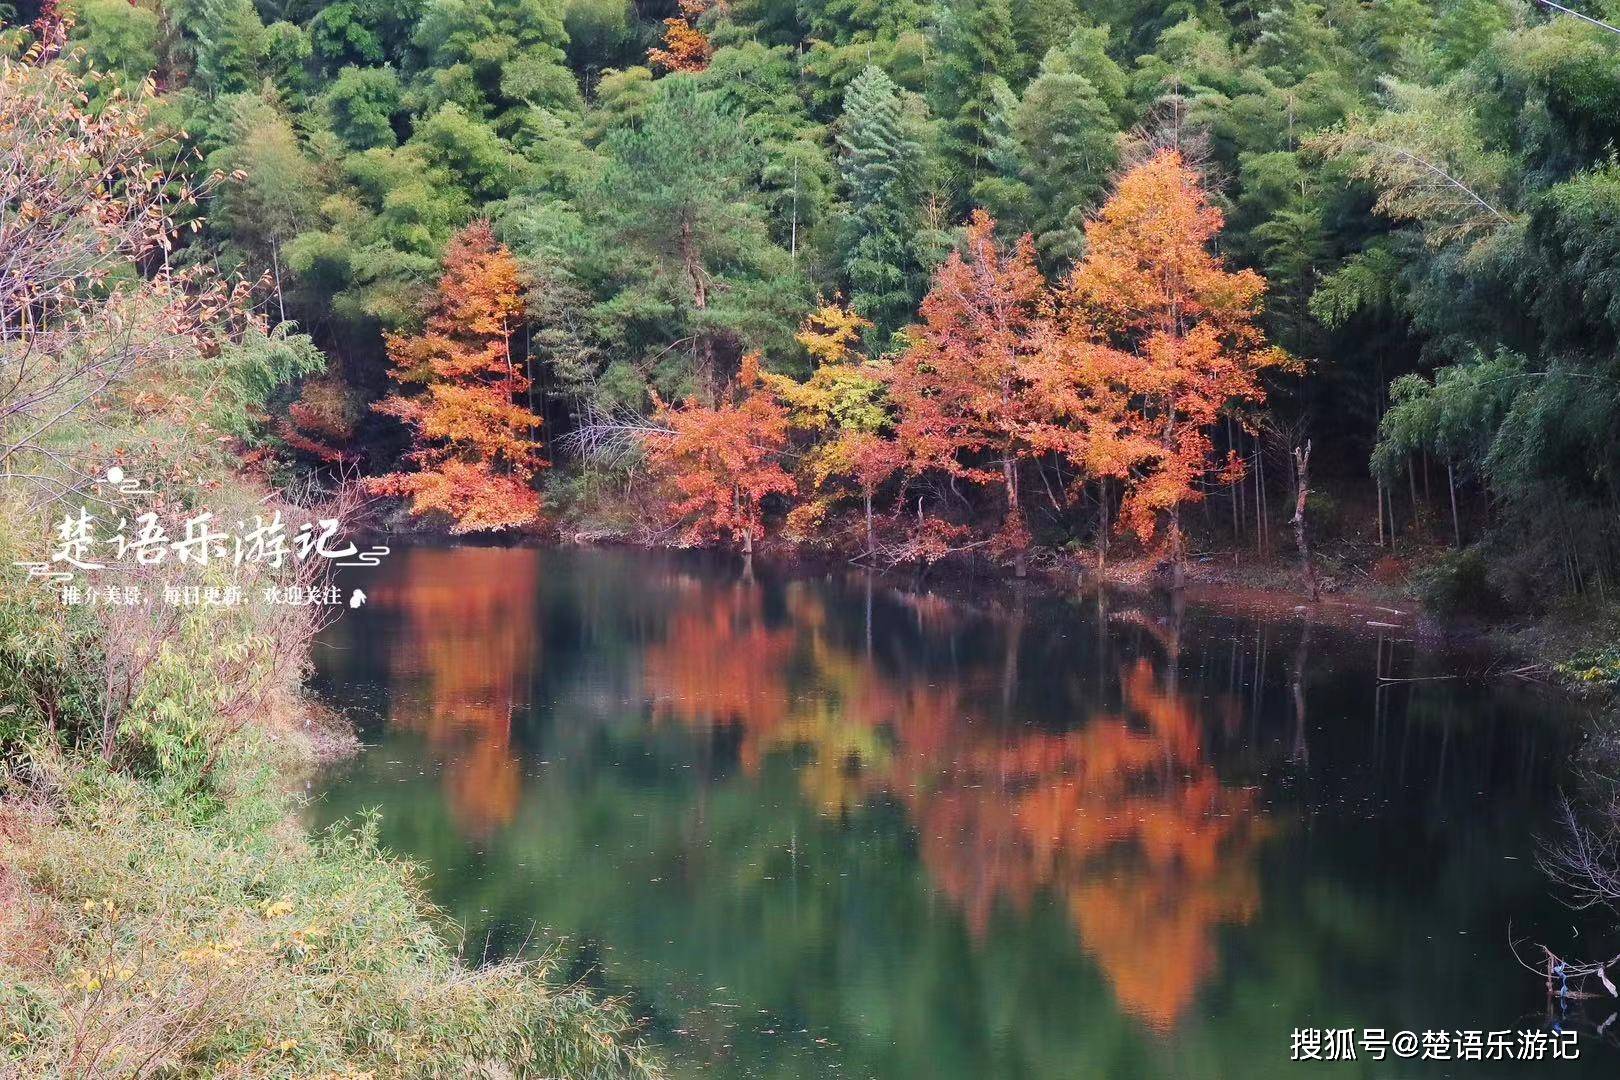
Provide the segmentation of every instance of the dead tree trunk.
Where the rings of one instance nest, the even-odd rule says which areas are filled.
[[[1312,560],[1307,536],[1306,507],[1309,492],[1308,481],[1308,464],[1311,451],[1311,442],[1307,439],[1303,447],[1294,447],[1293,453],[1296,475],[1296,506],[1292,520],[1296,543],[1300,556],[1309,599],[1314,602],[1320,600],[1320,586]]]

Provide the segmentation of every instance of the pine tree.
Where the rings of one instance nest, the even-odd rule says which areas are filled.
[[[673,362],[679,357],[666,342],[689,343],[688,381],[711,403],[726,383],[725,352],[754,332],[763,304],[747,304],[747,279],[786,257],[771,243],[751,190],[760,153],[736,114],[686,73],[659,79],[657,95],[637,126],[615,129],[602,144],[609,160],[597,189],[602,247],[623,261],[621,273],[644,298],[649,309],[666,311],[655,348]]]
[[[931,93],[935,113],[943,120],[943,149],[952,171],[953,189],[963,198],[977,182],[992,171],[989,127],[995,111],[995,84],[1002,74],[1015,69],[1016,46],[1012,33],[1008,0],[954,0],[940,12],[936,28],[937,58]]]
[[[869,65],[847,89],[839,145],[843,153],[841,172],[849,191],[850,210],[841,237],[841,261],[848,284],[851,307],[875,325],[869,339],[880,351],[893,333],[908,321],[920,296],[923,278],[914,247],[923,150],[905,110],[898,86],[880,69]]]

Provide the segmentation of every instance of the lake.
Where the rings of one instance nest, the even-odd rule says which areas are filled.
[[[627,1000],[679,1075],[732,1077],[1049,1078],[1467,1075],[1614,1076],[1620,1057],[1583,1036],[1580,1061],[1472,1064],[1441,1061],[1290,1062],[1294,1028],[1522,1029],[1550,1024],[1541,982],[1514,963],[1509,934],[1588,956],[1619,951],[1603,918],[1582,922],[1554,898],[1536,862],[1538,837],[1556,838],[1555,808],[1580,734],[1572,707],[1528,684],[1471,678],[1481,661],[1432,653],[1374,617],[1342,629],[1239,617],[1162,598],[1062,597],[1001,583],[937,592],[859,573],[809,578],[697,554],[483,547],[411,547],[355,579],[371,600],[327,629],[317,649],[316,688],[355,719],[367,748],[323,777],[309,811],[319,825],[379,809],[383,842],[425,868],[430,894],[466,927],[468,954],[495,957],[550,943],[568,974]]]

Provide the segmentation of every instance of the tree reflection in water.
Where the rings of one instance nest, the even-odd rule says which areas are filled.
[[[645,654],[646,691],[660,715],[698,726],[726,725],[736,728],[741,764],[753,772],[770,753],[797,754],[802,790],[826,814],[843,814],[877,794],[892,796],[908,807],[928,873],[982,938],[997,904],[1024,913],[1039,889],[1054,890],[1066,904],[1084,947],[1099,962],[1125,1009],[1162,1030],[1171,1026],[1217,962],[1212,933],[1219,924],[1248,921],[1260,903],[1254,857],[1269,828],[1255,807],[1254,791],[1225,786],[1204,754],[1199,708],[1174,686],[1175,653],[1161,659],[1162,676],[1145,656],[1118,664],[1119,707],[1065,718],[1068,727],[1055,731],[1007,721],[1006,707],[1016,690],[1022,609],[1005,620],[999,672],[975,666],[943,690],[890,676],[864,656],[834,643],[819,596],[791,588],[784,619],[767,620],[759,590],[692,583],[682,589],[665,638]],[[999,675],[995,716],[960,691]],[[1178,636],[1133,612],[1165,649],[1175,649]]]
[[[313,815],[328,822],[380,805],[384,843],[427,866],[429,888],[469,930],[472,953],[498,955],[560,932],[576,974],[630,997],[692,1075],[747,1077],[1034,1077],[1283,1076],[1290,1025],[1507,1028],[1540,999],[1494,942],[1515,931],[1570,932],[1533,867],[1535,821],[1554,806],[1568,727],[1541,702],[1465,681],[1379,683],[1379,674],[1424,675],[1423,656],[1406,643],[1177,609],[1164,601],[1060,600],[996,588],[965,601],[860,578],[795,579],[692,557],[463,547],[404,550],[365,584],[374,601],[333,625],[320,652],[321,688],[341,703],[391,719],[365,733],[376,746],[335,773]]]
[[[513,714],[523,700],[531,667],[539,656],[540,640],[534,607],[538,565],[531,559],[513,559],[502,549],[475,548],[455,549],[414,548],[397,554],[398,581],[378,587],[369,600],[377,613],[399,619],[400,632],[411,646],[388,651],[396,723],[422,734],[443,755],[445,796],[457,825],[469,836],[484,837],[512,820],[521,795],[523,771],[512,747]]]

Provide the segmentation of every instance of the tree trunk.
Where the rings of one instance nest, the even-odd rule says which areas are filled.
[[[790,260],[796,267],[798,231],[799,172],[799,162],[795,156],[793,171],[793,178],[794,184],[792,202],[792,214],[790,234]]]
[[[753,532],[752,525],[748,524],[743,531],[743,551],[746,557],[751,557],[753,550]],[[734,505],[734,511],[740,516],[742,512],[742,498],[739,484],[734,483],[733,487]]]
[[[1238,513],[1240,521],[1240,528],[1235,537],[1235,544],[1240,546],[1243,538],[1247,531],[1248,510],[1246,486],[1244,482],[1245,478],[1240,476],[1234,486],[1238,503]],[[1241,461],[1242,455],[1242,436],[1240,428],[1234,436],[1232,445]]]
[[[1320,600],[1320,586],[1311,557],[1307,534],[1306,507],[1309,492],[1308,481],[1308,464],[1311,451],[1311,442],[1307,439],[1303,447],[1296,447],[1293,451],[1296,475],[1296,502],[1294,516],[1292,520],[1296,543],[1300,556],[1309,598],[1313,602]]]
[[[1265,493],[1265,435],[1261,434],[1254,441],[1254,475],[1255,487],[1259,487],[1260,551],[1268,558],[1272,552],[1272,506]]]
[[[1016,465],[1015,458],[1008,456],[1003,458],[1002,462],[1007,499],[1007,518],[1009,526],[1019,521],[1020,511]],[[1025,578],[1027,571],[1025,554],[1021,549],[1014,555],[1014,569],[1016,578]]]
[[[1231,508],[1234,539],[1233,555],[1234,565],[1238,564],[1242,533],[1239,514],[1239,494],[1241,487],[1241,481],[1229,486],[1229,499]],[[1229,454],[1236,450],[1231,417],[1227,416],[1226,424]]]
[[[1375,487],[1377,511],[1376,522],[1377,542],[1380,547],[1385,546],[1384,514],[1384,500],[1382,479],[1375,479]]]
[[[272,243],[271,249],[274,279],[280,322],[286,323],[286,316],[284,302],[282,277],[279,265],[279,243]]]
[[[690,222],[683,220],[679,245],[682,262],[693,288],[693,302],[695,310],[704,311],[707,307],[708,289],[704,271],[698,256]],[[699,380],[712,404],[718,400],[719,390],[718,380],[714,371],[713,343],[707,334],[700,332],[693,344],[700,369]]]
[[[1415,477],[1415,467],[1412,457],[1408,454],[1407,461],[1407,466],[1409,485],[1409,491],[1413,515],[1413,523],[1416,524],[1419,518],[1419,507]]]
[[[872,504],[873,494],[870,488],[863,490],[864,502],[867,556],[875,553],[875,536]]]
[[[1266,537],[1265,533],[1266,513],[1263,465],[1263,441],[1257,434],[1255,441],[1255,509],[1257,552],[1261,559],[1266,558]]]
[[[1451,513],[1454,529],[1454,546],[1461,548],[1460,536],[1460,524],[1457,505],[1455,480],[1453,463],[1448,459],[1447,463],[1448,485],[1449,489]]]
[[[1176,590],[1183,588],[1185,580],[1183,541],[1179,524],[1179,505],[1170,514],[1169,542],[1172,588]]]
[[[1055,513],[1060,516],[1063,514],[1064,508],[1062,504],[1057,498],[1054,490],[1045,474],[1043,458],[1037,458],[1035,462],[1037,473],[1041,480],[1042,484]],[[1062,485],[1061,473],[1059,470],[1059,489]]]
[[[1106,564],[1108,542],[1109,520],[1109,507],[1106,477],[1101,477],[1099,482],[1100,524],[1098,538],[1099,572]]]

